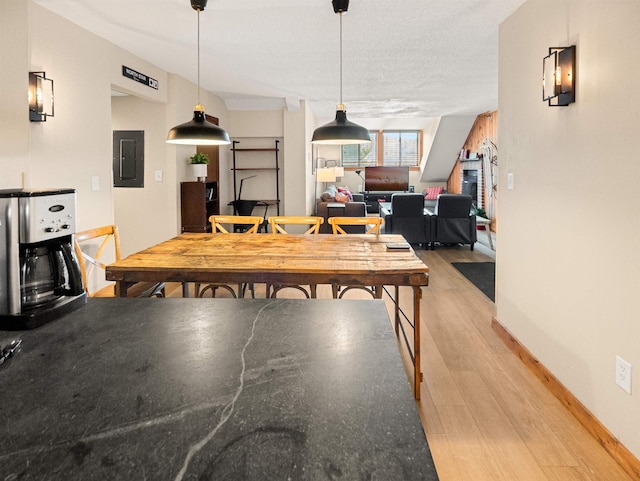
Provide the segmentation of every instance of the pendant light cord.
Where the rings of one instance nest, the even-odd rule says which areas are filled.
[[[200,10],[197,10],[197,74],[198,96],[198,105],[202,105],[200,103]]]
[[[343,35],[342,20],[343,14],[342,10],[339,14],[340,20],[340,101],[339,110],[344,110],[343,101]]]

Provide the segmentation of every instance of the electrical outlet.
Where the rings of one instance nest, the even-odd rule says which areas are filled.
[[[510,190],[514,190],[514,174],[512,173],[508,173],[507,176],[507,189]]]
[[[631,394],[631,384],[632,366],[626,361],[620,357],[616,355],[616,384],[626,391],[629,394]]]

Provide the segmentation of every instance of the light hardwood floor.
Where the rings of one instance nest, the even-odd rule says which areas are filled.
[[[491,320],[495,315],[495,305],[451,266],[451,261],[492,261],[493,252],[478,244],[472,253],[468,247],[439,248],[434,251],[417,250],[418,254],[430,268],[430,285],[423,290],[421,336],[422,368],[424,375],[418,407],[439,476],[442,481],[632,481],[598,443],[502,342],[491,328]],[[410,305],[409,289],[401,291],[403,305]],[[319,287],[319,297],[331,297],[330,290]],[[298,293],[292,291],[291,297],[299,297]],[[180,295],[177,289],[171,295]]]
[[[441,481],[463,480],[484,481],[624,481],[631,480],[600,445],[502,342],[491,328],[491,320],[495,315],[495,305],[451,266],[451,261],[491,261],[483,248],[472,252],[467,248],[458,247],[417,252],[430,268],[430,285],[423,291],[422,310],[422,364],[425,380],[419,407],[427,436]]]

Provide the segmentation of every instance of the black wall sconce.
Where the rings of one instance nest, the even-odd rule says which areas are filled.
[[[46,121],[47,117],[54,117],[54,101],[53,80],[46,78],[46,72],[29,72],[29,92],[28,96],[29,102],[29,119],[33,122],[39,122]]]
[[[548,106],[567,106],[575,101],[576,75],[576,46],[568,47],[555,47],[549,48],[549,55],[543,58],[543,101],[548,101]]]

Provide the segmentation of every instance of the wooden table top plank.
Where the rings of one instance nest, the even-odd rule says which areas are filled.
[[[326,272],[338,274],[357,273],[368,274],[393,274],[400,273],[404,274],[410,271],[415,271],[415,262],[396,259],[391,266],[387,261],[378,261],[372,260],[365,263],[344,259],[333,259],[330,266],[318,262],[318,258],[292,259],[286,260],[264,256],[259,259],[227,257],[184,256],[161,260],[158,258],[134,257],[119,261],[115,264],[108,267],[107,271],[111,273],[120,271],[160,269],[166,271],[174,270],[205,271],[215,272],[224,271],[267,272],[275,269],[287,272],[294,272],[321,273]],[[215,266],[211,265],[215,262]]]
[[[366,236],[350,235],[349,243],[329,234],[322,234],[317,236],[299,235],[257,234],[184,234],[177,238],[179,242],[164,242],[140,252],[144,253],[186,255],[219,255],[232,253],[236,255],[253,255],[257,250],[262,254],[268,254],[309,257],[341,257],[350,258],[362,256],[367,257],[373,252],[386,255],[389,259],[400,252],[386,250],[386,243],[404,241],[401,236],[396,235],[378,236],[386,239],[375,242],[376,236]],[[406,256],[406,251],[401,253],[401,257]],[[313,250],[309,250],[309,245],[313,245]]]
[[[383,274],[404,285],[428,285],[428,267],[411,251],[391,251],[386,249],[386,243],[401,242],[403,238],[397,235],[357,235],[339,236],[329,235],[229,234],[184,234],[139,252],[108,266],[107,280],[141,280],[144,273],[169,276],[173,279],[186,279],[190,276],[199,279],[209,276],[218,277],[269,274],[280,276],[300,275],[307,279],[311,276],[336,279],[342,276],[360,276],[364,282],[370,282],[371,278]]]

